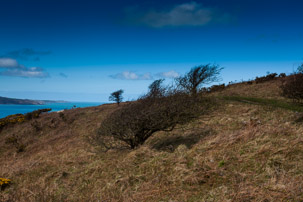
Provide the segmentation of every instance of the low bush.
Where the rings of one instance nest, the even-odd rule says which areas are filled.
[[[35,120],[35,121],[32,122],[31,125],[36,132],[38,132],[42,130],[42,126],[41,123],[40,123]]]
[[[0,190],[4,190],[5,188],[11,184],[11,180],[9,179],[4,178],[0,178]]]
[[[174,129],[179,124],[186,124],[205,112],[210,104],[206,99],[199,98],[195,96],[191,96],[187,94],[179,93],[175,93],[173,94],[158,98],[153,98],[147,97],[126,105],[118,109],[108,116],[102,123],[97,136],[97,141],[106,149],[118,148],[122,146],[126,146],[133,149],[141,145],[151,136],[158,131],[168,131]]]
[[[256,77],[255,82],[256,80],[256,84],[260,83],[264,83],[265,82],[270,81],[276,78],[277,74],[278,73],[272,73],[265,76],[261,77]]]
[[[25,116],[25,119],[30,120],[34,118],[38,118],[42,112],[43,113],[48,112],[52,110],[53,109],[47,108],[45,109],[41,109],[37,110],[27,113],[23,116]]]
[[[303,73],[298,73],[289,76],[285,78],[281,86],[280,86],[282,90],[282,94],[283,96],[289,98],[294,100],[292,101],[296,101],[301,103],[303,100]]]
[[[51,109],[47,108],[49,109],[42,109],[36,110],[32,112],[26,113],[25,115],[21,114],[18,114],[10,115],[4,118],[0,119],[0,133],[5,126],[12,125],[19,123],[26,122],[24,121],[30,120],[34,118],[38,118],[40,115],[42,113],[51,111]]]
[[[0,119],[0,132],[5,126],[9,125],[12,125],[17,123],[21,123],[25,121],[25,118],[23,114],[14,114],[16,115],[11,115],[4,118]]]
[[[20,140],[20,137],[19,137],[15,135],[12,136],[7,138],[6,137],[5,143],[11,145],[16,148],[17,153],[24,152],[26,147]]]
[[[224,85],[226,84],[222,84],[220,85],[214,85],[209,88],[209,92],[215,92],[224,90],[226,86]]]

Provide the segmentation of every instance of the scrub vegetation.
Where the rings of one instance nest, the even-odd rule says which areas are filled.
[[[291,76],[276,76],[261,82],[251,81],[221,86],[219,91],[201,87],[196,91],[184,91],[168,86],[163,86],[161,80],[151,85],[147,93],[136,101],[117,104],[107,104],[95,107],[73,109],[58,113],[43,113],[37,118],[5,126],[0,134],[0,179],[9,179],[8,184],[0,192],[0,201],[135,201],[264,201],[303,201],[303,121],[302,106],[283,94],[283,86]],[[21,153],[16,147],[16,141],[25,148]],[[128,139],[142,139],[133,146]]]

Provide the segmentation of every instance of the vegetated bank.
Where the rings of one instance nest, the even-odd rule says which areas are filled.
[[[216,105],[211,112],[200,116],[191,122],[174,128],[170,131],[163,131],[157,132],[134,150],[126,149],[114,149],[104,152],[100,150],[100,144],[95,144],[94,137],[105,118],[128,103],[110,104],[88,108],[67,110],[60,113],[42,114],[38,119],[16,124],[12,127],[8,126],[0,134],[0,177],[12,180],[10,185],[0,192],[0,200],[5,201],[301,201],[303,197],[303,137],[302,114],[290,109],[267,103],[263,104],[257,103],[261,99],[277,100],[292,105],[292,100],[280,96],[281,90],[279,86],[283,83],[283,78],[276,77],[260,83],[239,83],[230,85],[218,91],[206,93],[210,99],[216,99]],[[19,151],[9,139],[15,138],[19,143],[24,145],[24,151]],[[243,102],[244,98],[249,98],[247,102]],[[241,99],[231,99],[236,96]]]

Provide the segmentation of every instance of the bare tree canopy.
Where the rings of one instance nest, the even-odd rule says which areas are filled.
[[[298,74],[299,73],[303,73],[303,63],[299,65],[297,69]]]
[[[122,103],[123,98],[122,95],[124,91],[121,89],[112,93],[111,94],[109,98],[109,101],[113,101],[115,102],[119,105],[121,101]]]
[[[127,146],[132,149],[134,149],[145,143],[145,141],[155,133],[159,131],[168,131],[172,130],[178,125],[186,124],[209,111],[213,103],[201,96],[195,96],[202,85],[219,80],[218,76],[222,68],[216,65],[202,65],[191,69],[186,75],[177,79],[177,85],[181,90],[175,88],[175,86],[164,86],[163,83],[164,79],[155,80],[151,85],[150,83],[148,93],[134,102],[128,103],[112,113],[103,121],[96,137],[96,139],[105,149],[118,148],[122,146]],[[119,104],[120,99],[119,99],[123,91],[122,90],[112,93],[110,98]]]
[[[102,123],[97,136],[97,142],[106,149],[118,148],[122,145],[128,146],[129,148],[133,149],[141,145],[151,136],[158,131],[169,131],[175,128],[179,124],[185,124],[193,120],[210,109],[211,103],[206,99],[201,98],[200,100],[194,99],[190,95],[183,93],[176,94],[159,98],[151,98],[149,97],[141,99],[135,102],[129,103],[123,106],[109,115]]]
[[[165,79],[157,79],[159,80],[155,80],[152,84],[150,84],[148,88],[149,88],[148,96],[149,94],[152,97],[161,97],[163,96],[165,92],[165,88],[161,86],[163,85],[162,84],[164,80]]]
[[[220,72],[223,68],[218,65],[212,65],[208,64],[206,65],[202,65],[194,67],[186,74],[176,79],[177,86],[182,89],[192,94],[192,95],[196,95],[198,91],[201,87],[203,85],[219,81],[219,76]]]

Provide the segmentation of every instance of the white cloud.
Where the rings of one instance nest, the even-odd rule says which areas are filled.
[[[0,68],[13,68],[18,67],[18,63],[15,59],[7,58],[0,58]]]
[[[173,70],[170,70],[172,71],[158,73],[157,76],[163,78],[176,78],[180,76],[179,73],[178,73]]]
[[[49,77],[49,74],[39,67],[29,67],[31,68],[25,67],[25,66],[18,63],[15,59],[7,58],[0,58],[0,68],[4,69],[4,71],[0,71],[0,76],[8,76],[17,77],[36,78],[44,78]]]
[[[44,78],[49,77],[49,74],[45,72],[44,72],[42,68],[34,67],[30,67],[32,68],[19,68],[7,69],[6,71],[0,72],[0,75],[5,76],[21,77],[32,78]]]
[[[204,26],[211,23],[222,22],[227,22],[231,19],[229,15],[225,13],[219,12],[213,8],[204,7],[200,4],[195,2],[191,2],[187,3],[181,4],[175,6],[168,10],[164,11],[150,11],[145,14],[141,16],[133,16],[132,20],[136,23],[156,28],[167,27],[190,26]],[[130,13],[129,15],[135,15]]]
[[[153,79],[153,77],[150,73],[146,73],[144,74],[139,76],[140,79],[143,80],[149,80]]]
[[[153,80],[155,76],[156,77],[165,78],[171,79],[176,78],[180,76],[180,74],[173,70],[166,72],[162,72],[155,74],[148,73],[142,74],[138,74],[134,72],[130,71],[126,71],[119,73],[118,73],[114,75],[110,75],[110,77],[114,79],[127,80]]]
[[[124,71],[126,72],[122,72],[121,77],[122,78],[129,80],[135,80],[139,78],[140,77],[136,74],[132,72]]]
[[[112,77],[110,78],[125,80],[149,80],[153,79],[152,75],[149,73],[141,74],[137,74],[133,72],[129,71],[124,71],[124,72],[109,76]]]

